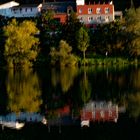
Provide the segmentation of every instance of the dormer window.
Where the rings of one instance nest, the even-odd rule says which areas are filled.
[[[101,12],[101,8],[97,8],[96,11],[97,14],[100,14]]]
[[[105,9],[105,14],[107,14],[111,11],[110,10],[107,6]]]
[[[88,8],[88,14],[92,14],[92,8]]]

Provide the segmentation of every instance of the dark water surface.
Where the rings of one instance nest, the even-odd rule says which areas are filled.
[[[107,140],[116,140],[120,139],[131,140],[140,140],[140,68],[137,66],[124,67],[116,66],[112,67],[94,67],[72,68],[62,68],[58,69],[54,68],[42,68],[35,70],[30,69],[18,70],[9,69],[9,70],[0,69],[0,128],[0,140],[31,140],[35,139],[42,140],[57,138],[58,139],[84,139]],[[14,128],[9,127],[9,123],[17,122],[25,124],[22,128],[18,130]]]

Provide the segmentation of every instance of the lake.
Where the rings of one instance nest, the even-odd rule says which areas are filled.
[[[113,140],[124,139],[129,140],[140,139],[139,131],[140,129],[140,67],[136,66],[118,66],[101,66],[96,67],[94,66],[88,67],[56,68],[39,68],[35,70],[31,69],[16,70],[12,69],[0,69],[0,123],[1,127],[0,132],[0,139],[5,140],[13,140],[48,139],[57,138],[66,139],[70,139],[78,137],[82,139],[86,139],[93,138],[97,140]],[[24,124],[20,128],[20,123]]]

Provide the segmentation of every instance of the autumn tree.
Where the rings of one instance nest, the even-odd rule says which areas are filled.
[[[76,56],[72,54],[72,47],[70,46],[69,45],[66,41],[62,40],[61,40],[57,49],[53,47],[51,49],[50,54],[51,58],[51,62],[53,65],[57,64],[55,65],[59,64],[61,66],[71,66],[76,65],[77,61],[77,57]]]
[[[7,62],[7,65],[10,67],[17,67],[32,66],[34,61],[35,61],[39,51],[38,47],[39,41],[39,40],[35,35],[38,31],[34,22],[26,20],[20,23],[15,19],[13,19],[8,25],[4,27],[4,32],[6,37],[4,55]]]

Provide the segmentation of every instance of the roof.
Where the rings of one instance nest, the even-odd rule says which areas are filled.
[[[38,4],[23,4],[15,7],[19,7],[24,8],[29,7],[36,8],[40,5]]]
[[[67,11],[67,7],[71,6],[75,12],[76,10],[76,3],[71,1],[66,1],[64,2],[47,2],[42,4],[42,9],[49,10],[50,9],[56,11],[54,12],[66,13]]]
[[[20,4],[14,1],[10,1],[12,2],[8,2],[0,5],[0,9],[4,9],[2,8],[6,9],[4,8],[10,8],[14,6],[18,6]]]

